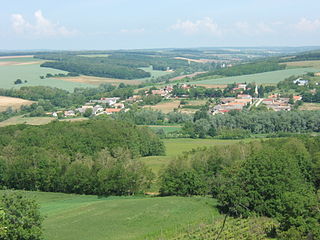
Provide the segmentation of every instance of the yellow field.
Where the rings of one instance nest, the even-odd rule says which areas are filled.
[[[98,85],[105,83],[113,84],[117,85],[121,83],[127,84],[130,85],[137,85],[143,82],[139,80],[127,80],[111,78],[105,78],[89,76],[85,76],[81,75],[83,76],[74,77],[70,77],[54,78],[57,79],[72,82],[89,84]]]
[[[22,105],[30,105],[35,102],[27,100],[26,100],[19,98],[8,97],[0,96],[0,112],[5,111],[8,107],[12,107],[15,110],[19,109]]]
[[[294,67],[309,67],[320,68],[320,61],[318,60],[315,60],[311,61],[304,61],[288,62],[283,63],[287,65],[287,66]]]
[[[172,112],[175,108],[178,108],[180,104],[180,100],[173,100],[175,101],[166,102],[162,102],[156,105],[152,106],[148,105],[143,107],[145,108],[149,108],[153,110],[158,110],[163,112],[166,113]]]

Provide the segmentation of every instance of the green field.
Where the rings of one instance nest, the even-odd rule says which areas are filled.
[[[80,83],[72,82],[48,78],[50,79],[40,79],[40,76],[44,76],[48,73],[55,74],[62,73],[66,73],[66,72],[49,68],[44,68],[40,67],[40,63],[33,63],[35,64],[15,65],[0,65],[0,88],[9,88],[25,86],[39,86],[37,85],[56,87],[68,90],[70,91],[77,87],[88,87],[92,85]],[[13,59],[0,59],[1,62],[10,62],[12,61],[21,63],[25,63],[39,60],[32,58],[15,58]],[[27,83],[16,85],[13,82],[18,79],[20,79],[24,81],[27,80]]]
[[[181,130],[182,127],[180,126],[166,126],[152,125],[148,125],[148,127],[155,131],[160,130],[158,129],[162,129],[166,134],[169,133],[174,132],[180,130]]]
[[[127,239],[147,239],[150,237],[160,235],[161,232],[174,231],[189,224],[194,224],[209,221],[219,217],[216,207],[216,200],[209,198],[155,197],[111,197],[107,198],[91,196],[55,193],[31,192],[26,192],[27,196],[35,199],[40,203],[41,209],[41,213],[46,216],[44,223],[45,240],[103,240],[110,239],[114,240]]]
[[[258,84],[275,84],[293,75],[300,75],[304,74],[308,72],[316,72],[320,71],[320,69],[318,68],[297,68],[295,69],[288,69],[276,71],[262,73],[246,75],[230,77],[217,78],[209,79],[198,81],[190,82],[190,84],[205,84],[212,85],[217,84],[217,85],[221,84],[242,83],[247,82],[245,83],[254,82]]]
[[[201,139],[181,138],[175,139],[163,139],[166,149],[166,156],[152,156],[140,158],[144,163],[152,169],[154,173],[159,174],[159,171],[164,167],[172,160],[177,156],[185,152],[190,151],[197,148],[214,146],[219,145],[224,145],[237,143],[241,140],[228,140],[206,139]],[[153,191],[157,191],[157,185],[152,188]],[[249,141],[253,139],[251,139],[244,141]]]

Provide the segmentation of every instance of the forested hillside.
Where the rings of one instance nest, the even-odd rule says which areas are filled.
[[[55,122],[42,126],[35,126],[17,125],[0,129],[0,183],[3,187],[19,189],[88,194],[112,195],[124,195],[139,192],[147,188],[152,180],[152,173],[141,162],[133,159],[139,156],[164,155],[164,145],[153,132],[145,128],[136,127],[128,123],[110,120],[91,120],[93,121],[71,123],[63,122]]]
[[[319,156],[320,138],[301,137],[299,138],[275,139],[260,142],[255,141],[248,144],[244,143],[230,146],[217,146],[213,148],[195,150],[190,153],[186,153],[170,163],[161,175],[161,185],[160,192],[164,195],[178,195],[185,196],[210,194],[219,201],[221,211],[235,217],[263,216],[275,219],[280,225],[272,230],[273,236],[279,239],[320,239],[320,225],[319,202],[317,194],[320,188],[320,165]]]

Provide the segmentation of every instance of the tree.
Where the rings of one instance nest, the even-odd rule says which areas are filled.
[[[18,80],[14,81],[14,84],[18,85],[16,84],[22,84],[23,83],[21,79],[16,79]]]
[[[86,117],[90,117],[92,115],[93,111],[93,109],[91,108],[87,108],[84,113],[83,116]]]
[[[43,219],[40,215],[39,207],[34,200],[31,200],[18,193],[9,192],[5,192],[2,196],[0,203],[0,209],[2,209],[0,212],[1,215],[0,220],[0,237],[2,235],[6,236],[0,239],[13,240],[42,240],[42,223]],[[3,230],[1,233],[1,225],[6,227],[5,232]]]

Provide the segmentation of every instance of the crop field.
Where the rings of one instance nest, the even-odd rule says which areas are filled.
[[[299,110],[320,110],[320,103],[303,103],[303,105],[299,107]]]
[[[33,58],[29,57],[24,58],[20,57],[18,58],[13,58],[5,59],[7,58],[0,59],[0,88],[9,88],[27,86],[39,86],[37,85],[56,87],[64,89],[71,91],[77,87],[86,87],[93,86],[87,84],[81,83],[71,82],[49,78],[44,79],[40,79],[40,76],[44,76],[48,73],[55,74],[62,73],[66,73],[66,72],[49,68],[44,68],[40,67],[41,61],[38,61]],[[18,79],[21,79],[23,82],[27,80],[27,83],[16,85],[13,82]]]
[[[111,239],[115,240],[134,239],[149,239],[149,236],[154,236],[159,235],[164,231],[173,231],[177,228],[204,221],[209,221],[220,217],[216,208],[216,200],[209,198],[158,197],[103,197],[56,193],[32,192],[24,192],[29,197],[33,198],[39,202],[41,209],[41,213],[46,217],[44,221],[44,234],[46,240],[100,240]]]
[[[304,61],[288,62],[283,63],[290,67],[311,67],[320,69],[320,61],[318,60],[315,60],[311,61]]]
[[[151,105],[147,105],[143,107],[145,108],[149,108],[153,110],[158,110],[163,112],[166,113],[172,112],[175,108],[178,108],[180,104],[180,100],[175,100],[173,101],[161,102],[155,105],[149,106]]]
[[[6,126],[19,124],[38,125],[42,125],[47,124],[56,119],[52,117],[31,117],[15,116],[4,121],[0,122],[0,127],[4,127]]]
[[[254,82],[258,84],[275,84],[293,75],[300,75],[304,74],[308,72],[316,72],[320,71],[320,68],[297,68],[295,69],[288,69],[276,71],[262,73],[246,75],[230,77],[217,78],[209,79],[198,81],[190,82],[190,84],[195,84],[195,85],[199,84],[203,86],[207,85],[206,84],[210,85],[221,84],[242,83],[247,82],[245,83]]]
[[[8,107],[13,107],[11,108],[15,110],[19,109],[23,105],[30,105],[34,102],[33,101],[25,100],[20,98],[16,98],[10,97],[0,96],[0,112],[1,112],[5,111]]]

